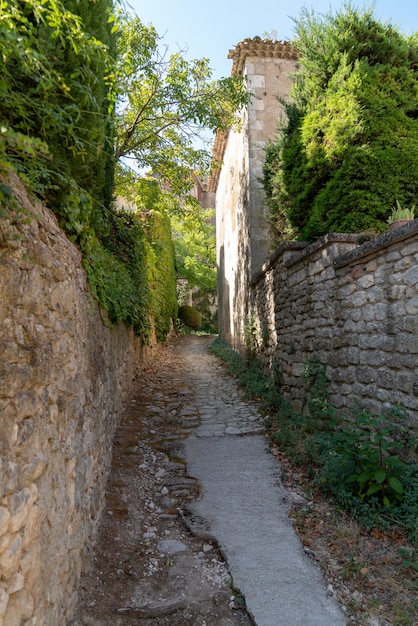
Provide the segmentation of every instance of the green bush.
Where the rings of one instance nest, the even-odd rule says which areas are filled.
[[[179,307],[178,313],[178,317],[181,323],[188,327],[192,329],[197,329],[201,327],[202,323],[202,319],[201,315],[197,309],[191,306],[187,305],[183,305]]]
[[[418,196],[418,184],[415,173],[418,169],[417,81],[418,37],[406,37],[391,25],[378,23],[371,10],[358,10],[347,4],[342,11],[328,14],[321,18],[305,9],[296,23],[297,38],[295,45],[300,53],[300,68],[294,80],[293,103],[285,105],[288,121],[280,125],[278,138],[268,147],[264,172],[264,186],[271,213],[273,237],[276,243],[289,234],[311,242],[329,232],[381,232],[387,229],[387,218],[397,198],[402,205],[411,206]]]

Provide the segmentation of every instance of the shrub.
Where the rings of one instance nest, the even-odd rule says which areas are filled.
[[[370,10],[358,10],[347,4],[342,12],[328,14],[321,18],[305,9],[296,23],[297,40],[295,44],[300,54],[300,68],[296,74],[293,91],[294,103],[285,105],[288,121],[280,124],[278,139],[268,148],[264,173],[264,186],[271,213],[273,237],[277,243],[292,226],[300,239],[312,241],[329,232],[343,232],[382,231],[387,229],[387,219],[397,197],[405,205],[411,205],[418,196],[416,173],[418,166],[418,138],[416,88],[416,67],[418,59],[418,42],[416,36],[406,37],[391,25],[378,23]]]
[[[179,307],[178,316],[179,320],[186,326],[190,328],[195,329],[201,327],[202,323],[202,319],[201,315],[197,309],[191,306],[187,305],[183,305]]]

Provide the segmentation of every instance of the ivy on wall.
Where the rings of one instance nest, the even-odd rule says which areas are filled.
[[[135,333],[146,341],[151,333],[150,317],[155,319],[157,338],[162,341],[169,330],[176,304],[173,247],[169,223],[165,219],[150,218],[146,225],[136,215],[116,210],[113,204],[114,176],[113,138],[115,94],[114,55],[116,44],[112,0],[51,1],[40,3],[30,0],[24,2],[0,0],[0,99],[2,103],[0,123],[0,173],[16,172],[31,191],[43,200],[56,214],[69,239],[79,246],[93,295],[98,301],[108,324],[121,320],[133,327]],[[3,182],[0,187],[0,218],[17,208],[9,187]]]

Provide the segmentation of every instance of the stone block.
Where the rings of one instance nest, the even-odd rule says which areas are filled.
[[[410,315],[418,315],[418,296],[417,296],[406,301],[405,306],[406,313]]]
[[[398,390],[408,393],[412,392],[413,382],[413,372],[398,372],[396,379],[396,386]]]
[[[406,255],[394,265],[393,271],[397,272],[401,272],[403,270],[407,269],[413,265],[414,265],[416,261],[414,257],[409,255],[409,256]]]
[[[395,382],[395,372],[390,369],[380,369],[378,376],[378,382],[379,386],[385,389],[393,389]]]
[[[406,315],[403,321],[403,330],[404,330],[409,333],[416,335],[418,334],[418,315]]]
[[[34,460],[25,465],[23,471],[23,475],[27,483],[31,483],[37,480],[44,472],[48,465],[48,460],[46,456],[40,452],[39,452]]]
[[[12,541],[10,544],[0,555],[0,569],[2,576],[6,579],[10,577],[13,573],[17,571],[22,549],[22,540],[19,534],[12,539]]]
[[[34,605],[33,600],[29,594],[24,589],[10,596],[6,611],[5,618],[4,618],[9,626],[22,626],[22,622],[31,618],[34,610]]]
[[[372,275],[368,274],[363,276],[358,279],[357,284],[357,289],[362,290],[368,289],[374,286],[375,280],[374,282],[374,278]]]
[[[360,353],[360,365],[367,365],[375,367],[380,367],[384,366],[386,362],[386,358],[384,353],[383,353],[378,350],[368,350]]]
[[[406,290],[406,285],[398,284],[394,281],[396,284],[389,285],[385,287],[384,292],[385,290],[385,295],[387,299],[392,301],[395,300],[399,300],[403,298],[405,294]]]
[[[366,292],[362,291],[356,291],[358,292],[353,293],[349,299],[349,300],[354,307],[361,307],[365,305],[367,301],[367,296]]]
[[[11,580],[7,587],[7,592],[10,596],[11,595],[19,591],[24,588],[25,579],[23,575],[21,573],[17,572],[11,579]]]
[[[334,394],[336,395],[332,395],[331,402],[332,400],[332,405],[337,409],[344,409],[347,405],[347,399],[344,395]]]
[[[372,304],[384,301],[385,300],[384,289],[380,286],[374,286],[367,290],[366,297],[366,299]]]
[[[375,368],[370,367],[366,366],[359,366],[357,369],[357,375],[358,379],[362,384],[366,384],[375,382],[378,376],[378,373]]]
[[[23,548],[29,548],[37,538],[39,535],[39,507],[35,505],[32,508],[29,514],[24,527],[23,542]]]
[[[369,304],[366,305],[361,308],[361,313],[362,319],[366,322],[370,322],[375,320],[375,309],[373,305]]]
[[[353,390],[353,386],[348,384],[343,384],[339,386],[339,394],[341,394],[341,396],[351,396]]]
[[[414,255],[418,254],[418,240],[414,240],[410,242],[405,244],[402,248],[402,253],[405,255]]]
[[[416,265],[415,265],[409,269],[405,272],[404,272],[403,276],[399,282],[402,282],[409,286],[418,284],[418,266]]]
[[[8,498],[9,511],[11,516],[9,523],[9,531],[12,533],[17,532],[24,524],[28,516],[33,500],[31,492],[27,487],[19,492],[12,495]]]
[[[388,304],[379,302],[374,305],[375,317],[376,321],[383,321],[387,318],[388,312]]]
[[[0,619],[1,617],[2,619],[5,614],[9,598],[9,594],[6,591],[2,584],[0,587]]]
[[[3,507],[0,507],[0,536],[4,535],[7,531],[10,518],[10,514],[7,508]]]
[[[0,498],[7,496],[11,493],[16,490],[19,482],[19,467],[17,463],[10,461],[2,461],[0,457],[0,468],[2,472],[2,480],[0,483]]]
[[[368,261],[365,268],[365,271],[369,273],[373,273],[377,270],[378,264],[377,259],[372,259]]]
[[[389,251],[385,256],[385,262],[389,264],[390,263],[394,263],[392,262],[397,261],[402,258],[402,256],[399,251]]]

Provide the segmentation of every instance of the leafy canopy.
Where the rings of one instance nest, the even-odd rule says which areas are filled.
[[[174,217],[172,222],[177,273],[178,277],[186,281],[189,289],[197,288],[216,292],[216,255],[214,213],[214,209],[201,209],[180,218]]]
[[[418,195],[418,80],[418,34],[407,38],[390,24],[382,24],[374,18],[372,10],[359,10],[347,3],[341,11],[320,17],[304,8],[295,23],[297,35],[295,45],[300,53],[300,69],[295,75],[292,103],[285,105],[289,120],[281,125],[278,139],[268,148],[265,169],[265,186],[277,240],[283,237],[282,231],[295,229],[301,239],[313,240],[331,231],[354,232],[369,230],[380,232],[386,228],[387,217],[396,200],[409,207]]]
[[[210,161],[210,153],[205,142],[206,132],[238,125],[238,112],[249,98],[242,77],[235,76],[214,80],[208,59],[186,60],[182,50],[170,55],[153,25],[145,25],[138,17],[122,12],[119,30],[119,52],[120,66],[118,88],[121,98],[117,109],[116,130],[117,139],[116,158],[122,159],[125,168],[132,158],[136,168],[143,168],[157,174],[162,184],[180,198],[188,193],[192,185],[192,173],[206,171]]]

